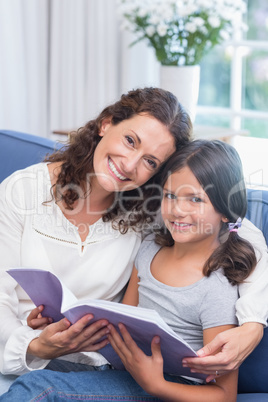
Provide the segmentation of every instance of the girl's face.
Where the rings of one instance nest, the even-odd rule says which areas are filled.
[[[131,190],[140,186],[146,182],[156,173],[159,168],[175,150],[174,138],[163,124],[153,117],[147,114],[142,114],[123,121],[116,125],[112,125],[109,120],[103,122],[100,134],[103,137],[96,148],[93,161],[94,172],[100,186],[108,192]]]
[[[228,220],[215,210],[209,199],[209,198],[192,172],[187,166],[180,170],[170,175],[165,184],[163,190],[163,198],[161,206],[162,217],[166,226],[170,232],[173,238],[175,243],[181,243],[206,242],[214,246],[218,245],[218,241],[219,233],[222,223]]]

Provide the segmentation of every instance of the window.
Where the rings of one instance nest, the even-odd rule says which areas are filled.
[[[243,38],[236,38],[220,47],[216,48],[205,57],[201,64],[200,92],[196,120],[196,124],[202,124],[228,127],[238,130],[245,130],[248,136],[235,138],[234,143],[240,154],[243,163],[246,180],[251,184],[268,185],[268,165],[267,161],[268,145],[268,4],[267,0],[248,0],[247,22],[249,27]],[[255,137],[254,141],[251,137]]]

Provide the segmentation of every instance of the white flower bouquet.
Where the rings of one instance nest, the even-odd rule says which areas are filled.
[[[216,45],[230,38],[234,30],[246,30],[246,24],[243,23],[243,15],[246,10],[245,0],[136,0],[118,0],[118,12],[119,16],[122,21],[122,28],[138,34],[137,40],[132,45],[144,39],[155,49],[156,57],[162,65],[194,65],[198,64],[205,54]]]

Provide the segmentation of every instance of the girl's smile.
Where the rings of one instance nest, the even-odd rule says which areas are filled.
[[[185,231],[185,230],[189,230],[193,225],[188,223],[176,222],[177,221],[172,221],[169,223],[173,226],[174,230]]]
[[[202,242],[207,241],[213,243],[218,242],[218,237],[222,223],[223,216],[215,210],[206,193],[192,172],[188,167],[184,167],[169,176],[164,186],[163,193],[163,198],[161,207],[162,215],[166,226],[170,232],[175,242],[180,243]]]

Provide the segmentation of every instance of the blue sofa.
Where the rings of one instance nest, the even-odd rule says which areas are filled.
[[[0,173],[0,182],[10,174],[16,170],[21,169],[30,165],[41,161],[45,155],[52,152],[57,147],[54,141],[23,133],[11,131],[0,131],[0,162],[1,166]],[[261,342],[249,357],[244,362],[241,366],[239,373],[238,395],[237,402],[255,401],[259,402],[268,401],[268,327],[264,332],[264,336]],[[248,205],[247,218],[253,222],[256,226],[262,230],[268,245],[268,191],[260,190],[252,190],[248,189]]]
[[[42,161],[45,156],[53,151],[56,147],[55,142],[49,139],[36,136],[19,132],[4,130],[0,130],[0,183],[5,178],[15,171],[39,162]]]
[[[268,327],[264,331],[264,336],[260,343],[257,347],[243,363],[240,368],[239,372],[238,393],[239,393],[237,401],[242,402],[251,402],[256,401],[261,402],[268,401]],[[248,189],[248,203],[247,218],[255,224],[263,233],[268,245],[268,191]],[[267,305],[268,303],[268,294],[267,296]]]

